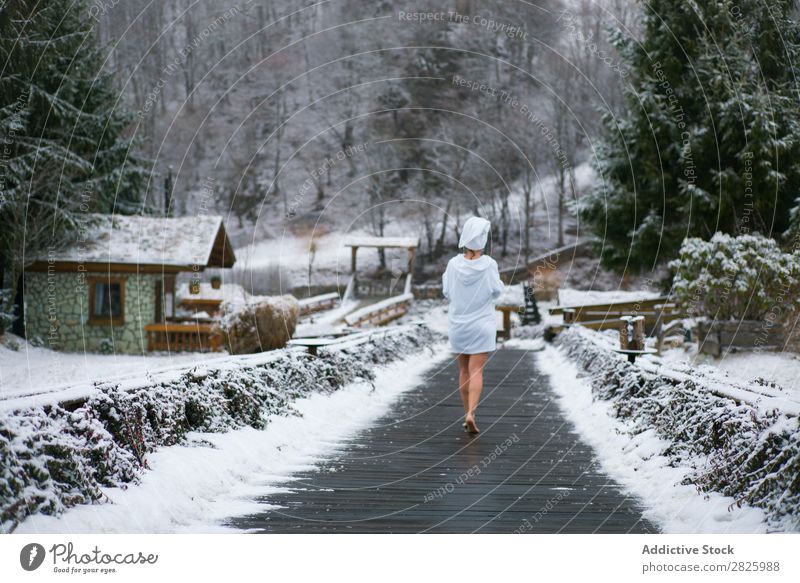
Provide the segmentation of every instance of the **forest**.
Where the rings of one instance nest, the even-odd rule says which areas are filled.
[[[588,282],[606,288],[645,274],[669,286],[668,262],[676,257],[683,237],[759,232],[788,247],[798,222],[798,101],[795,71],[799,44],[795,2],[706,0],[694,3],[647,0],[440,1],[419,9],[391,2],[347,0],[304,4],[291,0],[222,3],[205,0],[79,0],[68,5],[52,0],[13,0],[0,6],[0,131],[3,135],[0,262],[3,275],[3,322],[10,323],[19,276],[26,264],[83,232],[93,213],[190,215],[211,213],[225,216],[233,242],[251,269],[282,270],[278,241],[290,241],[306,251],[301,260],[310,275],[332,233],[420,236],[419,279],[435,278],[455,247],[463,221],[474,213],[492,220],[492,253],[503,266],[524,265],[530,257],[571,242],[585,241],[595,253]],[[337,270],[320,265],[320,282]],[[586,274],[576,269],[573,284],[585,284]],[[390,269],[382,252],[379,269]],[[296,262],[288,250],[282,263]]]

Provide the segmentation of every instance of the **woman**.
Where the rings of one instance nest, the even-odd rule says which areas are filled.
[[[496,322],[493,300],[502,294],[503,284],[500,279],[497,264],[490,256],[482,254],[489,236],[490,221],[479,217],[472,217],[465,222],[458,247],[465,249],[463,255],[458,255],[449,261],[443,277],[443,294],[449,302],[449,336],[452,349],[458,354],[459,372],[459,388],[465,412],[464,428],[469,432],[475,434],[479,433],[475,418],[475,413],[483,386],[483,369],[489,353],[496,349]]]

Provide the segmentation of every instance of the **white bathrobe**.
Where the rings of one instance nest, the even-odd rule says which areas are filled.
[[[449,261],[443,277],[443,294],[449,301],[448,319],[450,344],[454,351],[461,354],[479,354],[496,350],[496,319],[493,301],[501,295],[504,286],[499,276],[497,263],[489,256],[483,255],[477,259],[470,260],[459,254]]]

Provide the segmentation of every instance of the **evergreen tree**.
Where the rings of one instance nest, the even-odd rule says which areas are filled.
[[[757,231],[779,238],[790,224],[789,210],[800,188],[800,146],[798,122],[800,115],[795,65],[800,57],[800,27],[793,17],[797,0],[699,0],[688,2],[649,0],[643,4],[644,31],[642,45],[625,38],[616,41],[632,73],[626,117],[606,119],[608,135],[598,157],[599,187],[579,205],[579,212],[595,234],[605,267],[635,271],[650,269],[674,257],[684,237],[694,236],[708,239],[717,231],[735,234]]]
[[[125,134],[131,118],[120,109],[111,74],[102,68],[103,60],[95,39],[85,1],[60,2],[56,0],[16,0],[0,5],[0,135],[3,145],[0,163],[0,275],[0,286],[6,290],[0,312],[7,316],[0,319],[0,334],[7,317],[18,279],[24,265],[70,239],[92,212],[135,212],[140,210],[140,192],[146,175],[142,163],[132,152],[132,140]]]

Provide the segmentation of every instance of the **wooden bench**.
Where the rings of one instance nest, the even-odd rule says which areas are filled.
[[[631,315],[643,316],[646,331],[650,334],[655,333],[659,325],[683,318],[683,314],[674,302],[669,302],[666,296],[640,300],[569,306],[557,306],[549,310],[550,315],[563,315],[564,326],[577,324],[595,330],[616,329],[619,325],[620,318]],[[563,326],[552,326],[551,334],[559,333]]]

